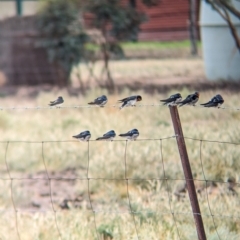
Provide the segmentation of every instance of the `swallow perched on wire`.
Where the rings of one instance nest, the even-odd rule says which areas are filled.
[[[104,95],[101,96],[93,100],[95,101],[91,102],[87,103],[90,105],[97,105],[101,107],[105,107],[104,106],[107,102],[108,100],[106,96]]]
[[[177,93],[170,96],[170,97],[166,99],[160,100],[160,101],[165,103],[162,105],[172,106],[176,106],[182,99],[182,97],[180,93]]]
[[[121,134],[118,136],[125,137],[127,138],[125,139],[132,140],[136,140],[136,139],[139,135],[139,131],[137,129],[133,129],[127,132],[128,133]]]
[[[74,138],[78,139],[80,141],[89,141],[90,137],[91,139],[91,135],[90,131],[86,130],[88,131],[84,131],[80,133],[77,135],[71,136]]]
[[[214,96],[209,102],[203,104],[199,104],[205,107],[217,107],[219,108],[224,102],[224,100],[220,94],[218,94]]]
[[[120,108],[121,110],[123,107],[134,106],[135,106],[136,102],[143,100],[141,99],[143,98],[139,95],[134,95],[136,96],[131,96],[117,101],[123,103]]]
[[[63,96],[59,96],[56,100],[52,101],[50,101],[49,106],[52,106],[61,105],[64,101],[62,97]]]
[[[196,103],[199,99],[199,94],[200,96],[199,92],[195,92],[195,93],[188,95],[184,100],[179,102],[178,105],[179,103],[179,107],[180,107],[187,104],[188,105],[196,106],[195,105]]]
[[[101,137],[100,137],[95,140],[103,140],[112,141],[113,139],[116,135],[115,131],[114,130],[110,130],[110,131],[106,133]]]

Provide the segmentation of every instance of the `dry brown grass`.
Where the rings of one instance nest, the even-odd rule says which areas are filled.
[[[130,84],[131,82],[135,82],[143,84],[184,84],[192,82],[192,83],[201,81],[201,82],[205,81],[204,70],[203,62],[201,58],[194,58],[182,59],[179,58],[175,59],[148,59],[121,61],[110,61],[110,67],[114,81],[118,85]],[[82,64],[79,68],[74,70],[72,77],[73,81],[72,83],[75,87],[80,86],[76,76],[77,72],[80,71],[83,79],[83,82],[86,83],[89,81],[89,71],[86,65]],[[103,64],[101,61],[95,62],[94,70],[94,74],[100,81],[104,81],[104,76],[101,75]],[[96,82],[92,79],[89,85],[96,86]]]
[[[1,110],[0,121],[1,141],[9,141],[6,158],[12,178],[46,177],[42,156],[42,144],[13,143],[14,140],[39,141],[52,141],[72,140],[72,135],[89,128],[94,139],[112,128],[118,134],[136,127],[140,132],[140,138],[161,138],[174,135],[168,107],[139,107],[120,110],[112,107],[100,108],[25,110]],[[163,166],[161,160],[160,141],[137,141],[128,143],[127,152],[127,168],[128,188],[137,228],[140,239],[179,239],[169,205],[169,196],[181,239],[196,239],[196,233],[188,196],[179,202],[173,193],[178,185],[183,183],[183,180],[160,181],[155,179],[164,177]],[[87,144],[74,141],[65,143],[44,143],[44,157],[50,177],[80,178],[74,181],[51,181],[53,205],[56,210],[57,222],[63,239],[96,239],[94,220],[88,197],[87,172],[88,161]],[[125,142],[113,141],[115,142],[90,142],[90,162],[89,166],[90,190],[92,205],[96,212],[96,223],[99,236],[106,240],[108,234],[115,239],[137,239],[133,219],[129,212],[128,192],[125,180],[109,180],[111,179],[125,179],[125,165],[124,160]],[[58,235],[49,194],[48,180],[13,180],[13,198],[18,211],[18,227],[22,239],[57,239]],[[179,111],[185,136],[214,140],[240,142],[239,131],[239,113],[231,110],[208,109],[189,107],[181,107]],[[239,161],[240,151],[238,146],[203,142],[202,147],[202,159],[206,178],[210,180],[226,181],[228,176],[232,176],[239,180]],[[239,198],[228,193],[225,183],[217,183],[216,188],[208,188],[210,205],[221,238],[239,239],[238,218],[217,217],[220,215],[239,216]],[[55,90],[55,92],[40,92],[36,98],[27,97],[24,92],[1,99],[1,106],[46,106],[49,101],[61,94],[65,100],[65,106],[84,105],[90,100],[101,94],[108,94],[105,90],[96,89],[88,92],[86,96],[73,96],[68,94],[66,90]],[[11,199],[10,180],[0,180],[1,191],[0,198],[1,215],[0,226],[0,239],[17,239],[14,213]],[[171,179],[184,179],[175,139],[162,140],[165,174]],[[204,180],[199,153],[200,141],[186,140],[190,160],[194,177],[200,180]],[[161,99],[176,91],[159,94],[148,95],[142,91],[132,92],[127,89],[121,93],[109,96],[108,106],[116,104],[117,99],[133,94],[141,94],[143,98],[142,104],[157,104]],[[217,239],[212,219],[210,215],[206,192],[203,191],[198,195],[208,239]],[[1,143],[0,150],[1,177],[8,179],[5,161],[5,156],[7,143]],[[238,106],[238,95],[225,91],[221,93],[225,99],[225,106]],[[208,100],[216,91],[209,91],[201,94],[200,103]],[[68,199],[68,210],[62,210],[63,199]],[[204,186],[205,181],[196,181],[197,189]],[[188,94],[188,89],[180,91],[184,97]]]

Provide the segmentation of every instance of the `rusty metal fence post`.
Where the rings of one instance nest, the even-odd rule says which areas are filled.
[[[173,124],[177,142],[178,147],[181,160],[184,174],[186,180],[187,188],[191,204],[193,214],[196,226],[198,237],[199,240],[206,240],[206,236],[203,223],[199,205],[197,196],[195,186],[193,179],[191,168],[188,156],[184,138],[181,125],[180,119],[177,107],[175,106],[169,106],[171,116]]]

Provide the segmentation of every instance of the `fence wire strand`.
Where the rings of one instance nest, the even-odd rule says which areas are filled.
[[[164,179],[165,179],[167,188],[168,199],[168,203],[170,211],[171,212],[175,227],[176,227],[177,235],[178,235],[178,239],[182,240],[181,239],[180,234],[177,225],[174,213],[172,209],[171,202],[170,190],[167,176],[166,175],[164,164],[163,156],[162,145],[162,139],[160,139],[160,153],[162,166]]]
[[[136,141],[154,141],[159,142],[160,156],[160,161],[162,169],[163,177],[159,176],[154,178],[132,178],[128,176],[128,164],[127,160],[129,148],[128,145],[128,140],[113,140],[116,141],[125,141],[124,150],[124,177],[120,178],[89,177],[90,163],[90,147],[91,141],[87,141],[87,162],[86,177],[76,177],[72,178],[66,177],[54,177],[49,175],[49,173],[45,158],[44,149],[44,143],[67,142],[76,142],[76,140],[46,141],[23,141],[19,140],[7,141],[0,141],[6,144],[5,151],[5,162],[8,178],[0,177],[1,180],[10,180],[11,184],[10,186],[11,196],[11,200],[15,217],[15,222],[16,232],[19,240],[21,240],[18,219],[18,212],[47,212],[49,211],[37,210],[18,210],[15,204],[13,190],[13,180],[44,180],[48,181],[50,202],[52,210],[49,212],[53,212],[54,216],[54,220],[59,239],[63,239],[58,223],[57,214],[62,211],[55,209],[54,204],[52,188],[52,180],[80,180],[87,181],[87,188],[90,210],[93,215],[93,219],[96,238],[100,240],[101,238],[97,225],[96,218],[97,213],[102,213],[130,214],[132,217],[133,224],[136,234],[136,239],[141,239],[138,228],[136,217],[138,213],[152,213],[151,211],[137,210],[133,208],[129,186],[129,181],[138,181],[155,180],[165,182],[167,190],[167,196],[169,208],[171,214],[178,238],[180,240],[182,239],[177,222],[176,215],[187,215],[191,216],[198,213],[188,212],[174,211],[172,205],[171,200],[172,194],[170,190],[169,181],[176,181],[183,180],[181,181],[191,180],[205,183],[206,198],[209,212],[209,214],[203,213],[200,215],[204,216],[211,217],[213,222],[214,228],[219,240],[221,240],[221,237],[218,231],[216,222],[215,221],[216,218],[223,219],[229,218],[230,219],[235,219],[240,222],[240,216],[236,214],[232,215],[217,214],[213,214],[209,198],[209,194],[207,190],[208,184],[210,181],[216,183],[227,184],[227,181],[217,180],[208,180],[205,174],[202,152],[203,150],[203,143],[231,144],[238,146],[240,143],[216,140],[200,139],[192,137],[183,137],[186,139],[199,142],[199,156],[203,178],[204,179],[199,179],[195,178],[191,179],[179,178],[168,178],[165,169],[163,151],[163,140],[169,140],[176,137],[176,135],[173,136],[158,138],[137,139]],[[10,144],[17,143],[23,143],[32,143],[41,144],[42,158],[42,162],[44,166],[46,177],[12,177],[10,168],[8,162],[8,157],[7,157]],[[93,203],[91,197],[90,180],[102,180],[117,181],[115,180],[125,181],[127,194],[127,198],[129,209],[128,211],[110,211],[94,209]],[[161,215],[169,214],[169,212],[159,211],[156,210],[155,212]],[[9,212],[9,210],[0,210],[0,212]],[[240,181],[235,183],[240,186]]]
[[[128,142],[129,141],[125,140],[126,142],[125,146],[124,163],[124,171],[126,186],[127,193],[128,199],[128,203],[130,211],[131,216],[132,216],[133,221],[136,234],[137,238],[138,240],[139,238],[139,236],[136,223],[135,216],[134,217],[135,212],[133,211],[130,199],[129,186],[128,180],[129,181],[127,174],[127,150]]]
[[[17,234],[18,239],[21,240],[19,229],[18,222],[18,218],[17,211],[18,211],[16,207],[13,195],[13,182],[14,178],[12,178],[10,171],[10,170],[7,160],[7,154],[9,147],[9,142],[7,142],[5,152],[5,163],[7,172],[9,177],[10,183],[11,200],[14,211],[15,219],[15,223]]]
[[[59,239],[63,240],[62,239],[62,236],[58,225],[57,218],[57,213],[54,207],[54,205],[52,195],[51,178],[50,178],[47,167],[45,160],[44,153],[44,142],[42,142],[42,159],[46,174],[48,182],[49,189],[49,193],[51,205],[54,216],[54,218],[56,229],[58,233]]]
[[[96,212],[98,211],[95,211],[93,207],[91,198],[90,193],[90,180],[92,179],[88,178],[88,195],[90,207],[93,214],[94,226],[96,234],[98,240],[100,240],[100,239],[97,229],[96,216]]]
[[[93,207],[91,199],[90,182],[91,178],[89,178],[89,174],[90,160],[90,145],[88,140],[88,145],[87,152],[88,150],[87,157],[88,155],[87,171],[87,183],[88,183],[87,185],[88,197],[91,210],[93,215],[94,227],[97,239],[100,240],[100,237],[97,229],[96,216],[96,212]]]
[[[217,234],[219,240],[221,240],[220,236],[219,235],[215,221],[214,216],[212,213],[211,206],[210,208],[210,203],[208,194],[207,187],[208,180],[206,178],[203,165],[202,154],[202,141],[200,141],[199,151],[199,155],[201,164],[202,172],[205,182],[205,192],[207,197],[207,201],[208,207],[213,223],[215,231]]]
[[[22,111],[29,110],[52,110],[71,109],[90,109],[99,108],[99,106],[95,105],[73,105],[71,106],[14,106],[4,107],[0,107],[0,111],[10,111],[24,110]],[[137,107],[140,108],[143,107],[166,107],[165,105],[161,104],[152,103],[149,103],[145,104],[138,104],[133,107]],[[240,111],[240,107],[233,107],[227,106],[225,107],[222,106],[214,109],[219,110],[223,110],[236,111]],[[120,105],[114,104],[112,105],[106,105],[103,107],[101,108],[120,108]],[[194,106],[183,106],[186,107],[203,108],[207,110],[208,108],[205,107],[199,104],[197,106],[197,104]]]

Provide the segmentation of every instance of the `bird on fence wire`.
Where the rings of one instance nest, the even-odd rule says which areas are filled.
[[[51,102],[47,105],[51,106],[55,106],[58,105],[58,106],[62,104],[63,104],[64,101],[62,96],[59,96],[56,100],[52,101],[49,101]]]
[[[121,134],[118,136],[125,137],[126,137],[127,140],[134,140],[135,141],[139,135],[139,131],[137,129],[133,129],[127,132],[128,133]]]
[[[165,103],[162,105],[172,106],[176,106],[182,99],[182,97],[180,93],[177,93],[170,96],[170,97],[166,99],[160,100],[160,101]]]
[[[94,101],[87,103],[90,105],[97,105],[101,107],[105,107],[104,106],[107,102],[108,100],[106,96],[104,95],[103,95],[95,99],[94,100]]]
[[[184,100],[179,102],[178,105],[179,103],[179,107],[180,107],[187,104],[188,105],[190,105],[195,106],[195,105],[199,99],[199,94],[200,96],[199,92],[195,92],[195,93],[188,95]]]
[[[214,96],[211,100],[206,103],[200,104],[201,105],[205,107],[216,107],[220,108],[220,107],[224,102],[224,100],[220,94],[218,94]]]
[[[124,107],[135,106],[136,102],[143,100],[141,99],[143,98],[139,95],[134,95],[136,96],[132,96],[125,98],[124,98],[120,100],[117,101],[123,103],[120,108],[121,109]]]
[[[71,136],[74,138],[78,139],[80,141],[89,141],[90,137],[91,139],[91,135],[90,131],[86,130],[87,131],[84,131],[80,133],[77,135]]]
[[[114,130],[110,130],[110,131],[106,133],[101,137],[100,137],[95,140],[103,140],[112,141],[113,139],[116,135],[115,131]]]

